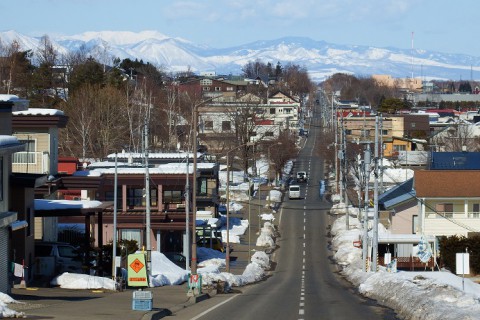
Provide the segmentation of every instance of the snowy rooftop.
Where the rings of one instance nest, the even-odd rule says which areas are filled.
[[[193,158],[193,153],[187,152],[177,152],[173,153],[148,153],[148,157],[154,159],[185,159],[188,155],[188,158]],[[126,159],[131,158],[135,159],[136,158],[144,158],[144,154],[142,153],[137,153],[123,152],[121,153],[117,153],[117,158]],[[115,154],[110,154],[106,157],[109,159],[113,159],[115,158]],[[197,152],[197,157],[199,157],[203,154]]]
[[[186,163],[171,163],[167,164],[161,164],[153,168],[149,168],[149,174],[187,174],[187,168]],[[75,176],[98,176],[110,174],[115,174],[114,162],[113,167],[109,168],[95,168],[96,167],[95,163],[90,166],[96,169],[82,171],[78,171],[73,174]],[[117,167],[117,174],[145,174],[145,168],[133,167]],[[214,163],[197,163],[197,169],[213,169],[216,164]],[[188,174],[193,174],[193,164],[189,164],[188,169]]]
[[[101,205],[103,203],[99,201],[75,200],[54,200],[34,199],[34,206],[35,210],[45,210],[68,209],[80,209],[95,208]]]
[[[29,108],[29,109],[22,111],[16,111],[11,113],[14,115],[48,115],[52,116],[59,115],[64,115],[64,112],[56,109],[38,108]]]

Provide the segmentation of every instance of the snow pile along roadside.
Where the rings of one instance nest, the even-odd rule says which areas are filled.
[[[401,318],[412,319],[466,319],[477,319],[480,312],[480,286],[467,278],[463,279],[447,271],[419,272],[400,271],[396,272],[387,272],[386,267],[380,266],[378,272],[366,272],[362,270],[362,250],[353,246],[353,241],[358,239],[361,232],[361,226],[357,218],[350,218],[350,228],[346,231],[346,220],[343,216],[336,219],[331,230],[333,236],[332,243],[332,248],[335,252],[334,257],[338,264],[342,266],[342,273],[350,282],[358,287],[360,293],[379,302],[379,303],[394,309]],[[383,230],[379,227],[379,232]]]
[[[21,303],[10,297],[10,296],[0,292],[0,318],[26,318],[25,314],[23,312],[19,312],[12,310],[8,308],[8,304],[17,303]]]

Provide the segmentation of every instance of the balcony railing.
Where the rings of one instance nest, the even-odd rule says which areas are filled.
[[[465,218],[480,219],[480,212],[470,212],[460,211],[456,211],[454,212],[426,212],[426,218],[429,219],[436,219],[446,217],[446,218],[461,219]]]
[[[13,154],[12,159],[12,163],[15,164],[35,164],[39,163],[40,160],[41,162],[41,157],[42,153],[40,152],[17,152]]]

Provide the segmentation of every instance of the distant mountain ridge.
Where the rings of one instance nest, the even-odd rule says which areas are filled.
[[[291,63],[305,67],[314,81],[320,81],[337,72],[354,74],[358,76],[369,76],[373,74],[389,74],[395,77],[403,78],[412,76],[426,79],[461,80],[480,79],[480,57],[458,54],[443,53],[416,49],[380,48],[370,46],[340,45],[314,40],[304,37],[286,37],[273,40],[258,41],[228,48],[214,48],[197,44],[181,38],[170,37],[156,31],[144,31],[136,33],[125,31],[103,31],[101,32],[88,32],[71,36],[48,36],[56,48],[62,54],[79,49],[82,46],[92,51],[92,55],[96,57],[103,56],[136,59],[152,63],[167,72],[185,71],[189,69],[195,72],[214,71],[218,74],[240,74],[243,66],[250,61],[260,60],[275,65],[279,62],[283,65]],[[0,40],[5,44],[17,39],[23,51],[28,49],[35,50],[39,43],[40,37],[28,37],[12,30],[0,33]]]

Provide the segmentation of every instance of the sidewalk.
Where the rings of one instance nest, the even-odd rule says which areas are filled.
[[[115,319],[143,320],[163,318],[191,305],[215,295],[217,290],[204,291],[199,297],[187,297],[187,289],[185,284],[177,286],[168,286],[145,289],[152,292],[152,311],[133,310],[133,293],[136,289],[128,289],[122,292],[118,292],[98,290],[73,290],[57,288],[34,288],[37,290],[25,289],[13,289],[11,297],[26,304],[8,304],[9,309],[24,312],[27,318],[38,319]]]
[[[114,319],[121,320],[125,319],[134,320],[160,319],[173,314],[180,310],[216,295],[218,288],[203,288],[202,294],[196,297],[187,297],[187,284],[175,286],[165,286],[145,289],[152,292],[152,311],[133,310],[133,294],[136,289],[130,288],[121,292],[102,290],[74,290],[58,288],[13,288],[10,296],[22,304],[9,304],[8,308],[25,313],[27,318],[36,319]],[[265,207],[266,203],[265,198],[267,194],[266,188],[262,188],[259,199],[250,199],[250,227],[241,238],[239,243],[231,243],[233,250],[230,255],[230,272],[240,276],[244,271],[254,250],[263,251],[267,248],[256,247],[259,227],[263,226],[263,221],[260,221],[258,214],[272,211]],[[249,220],[248,204],[243,203],[244,207],[241,212],[232,216]],[[249,246],[249,232],[251,241]]]

